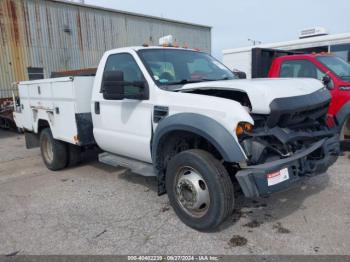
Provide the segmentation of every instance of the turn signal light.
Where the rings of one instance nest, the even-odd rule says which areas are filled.
[[[252,132],[253,128],[253,125],[247,122],[241,122],[237,125],[236,130],[236,134],[238,137],[243,135],[244,133],[248,133]]]

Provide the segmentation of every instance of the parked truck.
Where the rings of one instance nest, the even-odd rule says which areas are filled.
[[[50,170],[60,170],[76,162],[80,151],[97,145],[104,153],[99,154],[99,160],[107,164],[124,166],[141,175],[156,176],[159,195],[167,193],[170,203],[181,220],[189,226],[198,230],[207,230],[220,224],[234,211],[234,184],[240,187],[246,197],[259,197],[283,190],[306,178],[324,173],[336,160],[339,153],[339,136],[326,125],[326,115],[331,97],[329,92],[322,83],[314,79],[238,80],[234,73],[209,55],[195,50],[167,47],[128,47],[109,51],[104,54],[97,69],[96,76],[67,77],[23,82],[19,83],[20,101],[14,114],[17,125],[25,131],[27,148],[40,147],[43,161]]]
[[[337,125],[339,128],[340,136],[344,149],[348,149],[350,144],[350,65],[342,59],[330,53],[323,52],[321,53],[307,53],[265,48],[253,48],[251,51],[251,60],[240,59],[240,53],[230,54],[229,60],[233,63],[236,61],[235,67],[242,68],[250,68],[250,72],[246,74],[252,78],[312,78],[317,79],[323,82],[331,92],[332,98],[328,113],[328,123],[331,127]]]

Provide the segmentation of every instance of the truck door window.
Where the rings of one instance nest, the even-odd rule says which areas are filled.
[[[290,61],[284,61],[281,67],[280,76],[281,77],[299,78],[297,77],[305,78],[314,78],[319,80],[323,80],[322,79],[325,74],[312,63],[310,61],[304,60],[292,60]]]
[[[108,57],[105,67],[104,72],[109,71],[122,71],[124,75],[124,80],[128,82],[140,81],[144,81],[144,78],[142,73],[139,67],[136,62],[132,56],[132,55],[126,53],[122,53],[120,54],[115,54]],[[144,91],[139,87],[130,85],[129,86],[125,86],[125,93],[128,94],[138,94]]]

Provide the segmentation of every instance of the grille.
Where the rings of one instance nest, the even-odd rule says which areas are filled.
[[[283,128],[294,128],[295,126],[315,124],[316,123],[323,123],[325,121],[328,108],[330,103],[331,97],[329,91],[325,89],[322,89],[307,95],[291,97],[281,98],[276,99],[270,104],[271,112],[267,120],[267,125],[270,129],[276,126]]]
[[[304,110],[285,113],[281,114],[278,120],[277,121],[276,125],[283,128],[288,127],[290,128],[306,126],[318,123],[324,121],[327,113],[328,107],[328,103],[326,104],[321,106],[310,110]]]

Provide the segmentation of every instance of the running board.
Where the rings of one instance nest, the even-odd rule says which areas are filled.
[[[132,172],[140,175],[148,177],[155,176],[154,170],[153,169],[153,165],[151,164],[139,161],[129,158],[116,155],[109,153],[105,152],[100,154],[99,153],[98,159],[99,157],[99,162],[112,166],[117,167],[122,167],[130,169]]]

